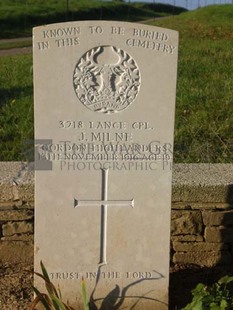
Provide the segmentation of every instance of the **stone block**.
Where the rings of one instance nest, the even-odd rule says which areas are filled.
[[[172,202],[172,210],[191,210],[191,204],[187,202]]]
[[[171,241],[176,242],[192,242],[197,241],[195,242],[200,242],[204,240],[203,237],[204,236],[198,235],[179,235],[175,236],[171,236]]]
[[[180,202],[193,202],[232,203],[233,199],[232,188],[228,185],[232,183],[232,179],[233,165],[229,164],[177,164],[174,165],[173,182],[173,201]]]
[[[226,210],[230,208],[232,208],[233,210],[233,206],[228,203],[214,202],[204,202],[199,201],[201,202],[173,202],[172,205],[172,209],[177,210]]]
[[[233,228],[221,227],[206,227],[205,232],[205,238],[206,242],[215,242],[232,243],[233,241]]]
[[[29,222],[23,221],[19,222],[7,222],[7,223],[2,225],[2,232],[3,236],[10,236],[16,234],[29,233],[33,233],[33,224]]]
[[[0,182],[0,192],[1,202],[13,201],[13,196],[12,189],[13,185],[8,183],[3,183],[1,184]]]
[[[188,235],[192,234],[196,235],[200,235],[203,229],[202,221],[201,212],[197,211],[177,211],[173,210],[172,212],[171,223],[171,233],[173,236],[178,235],[183,235],[188,234]]]
[[[214,251],[212,252],[220,251],[225,249],[226,251],[228,248],[229,247],[225,244],[221,243],[217,243],[199,242],[173,242],[173,249],[177,252],[202,252]]]
[[[23,184],[18,186],[18,190],[19,196],[22,201],[31,202],[29,201],[34,201],[34,183],[30,183],[26,184]]]
[[[16,201],[0,201],[0,211],[11,210],[15,210],[13,209],[18,208],[22,206],[22,201],[18,201],[20,200]]]
[[[4,241],[28,241],[33,242],[34,238],[35,237],[31,234],[20,234],[22,235],[17,235],[2,237],[1,240]]]
[[[231,211],[217,211],[213,212],[203,211],[202,215],[203,217],[203,221],[205,226],[219,226],[224,225],[222,226],[232,225],[233,223],[233,210],[229,210]]]
[[[18,263],[22,262],[29,263],[33,263],[33,242],[15,241],[0,241],[0,261],[3,263]]]
[[[201,252],[176,253],[174,254],[173,259],[173,263],[188,264],[193,264],[201,266],[212,267],[216,266],[217,265],[226,265],[231,264],[232,260],[232,256],[228,252],[222,251],[211,252],[199,251]]]
[[[0,210],[0,221],[16,221],[29,220],[33,218],[34,216],[34,214],[32,210],[8,210],[4,211]]]

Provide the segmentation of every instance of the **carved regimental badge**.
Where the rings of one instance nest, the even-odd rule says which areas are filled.
[[[100,46],[92,49],[85,53],[80,59],[75,67],[73,78],[74,88],[77,96],[82,103],[88,108],[93,111],[105,113],[117,113],[127,108],[134,100],[139,92],[140,84],[140,71],[134,59],[127,53],[119,48],[111,46]]]

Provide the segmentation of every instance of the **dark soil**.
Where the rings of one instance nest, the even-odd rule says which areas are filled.
[[[33,279],[33,265],[20,264],[14,265],[6,264],[2,264],[4,265],[0,265],[0,310],[18,310],[16,309],[24,310],[28,310],[30,304],[33,297],[32,287]]]

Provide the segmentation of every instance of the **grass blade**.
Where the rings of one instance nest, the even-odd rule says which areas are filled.
[[[58,298],[58,294],[56,289],[52,282],[51,282],[47,271],[42,261],[40,261],[40,264],[42,272],[43,275],[46,280],[46,287],[49,293],[57,296]]]
[[[42,261],[40,261],[40,265],[41,267],[42,273],[47,282],[51,282],[49,276],[45,267],[46,266],[44,266]]]
[[[47,309],[47,305],[48,304],[43,304],[43,300],[42,302],[43,299],[45,303],[47,303],[45,296],[46,298],[46,294],[40,293],[40,294],[36,296],[36,297],[33,301],[29,309],[30,310],[36,310],[36,308],[35,308],[38,303],[39,305],[40,301],[44,306],[46,310],[48,309],[51,310],[50,304]]]
[[[47,281],[48,277],[47,279],[43,276],[45,275],[39,274],[41,273],[34,272],[37,276],[42,278],[44,280],[46,288],[49,294],[50,296],[50,294],[55,295],[58,297],[59,297],[56,289],[52,282],[49,279],[49,282]]]
[[[89,310],[89,308],[88,303],[89,303],[87,299],[86,285],[85,284],[84,278],[82,278],[81,286],[82,290],[82,298],[83,302],[84,310]]]
[[[47,295],[42,293],[37,289],[34,286],[32,287],[37,296],[38,299],[39,297],[39,303],[40,301],[42,303],[46,310],[51,310],[51,306],[50,308],[51,304],[50,303]],[[36,300],[35,298],[34,302]],[[37,305],[38,303],[38,302],[36,303]]]
[[[58,298],[54,295],[51,295],[51,298],[53,302],[53,304],[56,309],[57,310],[67,310],[66,304],[65,306],[64,303]]]
[[[62,300],[62,296],[59,284],[58,287],[58,296],[60,300]]]

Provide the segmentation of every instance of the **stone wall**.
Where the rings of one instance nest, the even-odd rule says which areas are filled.
[[[175,164],[173,170],[172,212],[171,217],[171,262],[175,264],[195,264],[201,266],[212,267],[219,264],[230,265],[233,257],[233,164]],[[18,162],[0,162],[0,261],[13,263],[21,261],[31,263],[33,262],[33,232],[34,210],[34,173],[27,164]]]
[[[14,263],[22,261],[29,263],[33,263],[33,237],[34,231],[33,227],[34,217],[34,173],[28,169],[26,164],[15,162],[0,162],[0,261]]]
[[[191,164],[187,165],[179,164],[174,166],[173,179],[172,212],[171,223],[172,259],[173,263],[192,264],[210,267],[220,264],[230,264],[232,260],[233,230],[233,165],[227,164]]]

